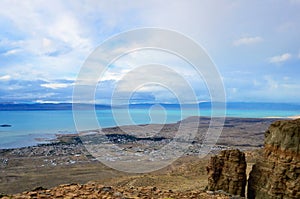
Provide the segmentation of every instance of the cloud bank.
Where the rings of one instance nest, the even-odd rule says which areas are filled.
[[[62,102],[71,101],[73,84],[82,65],[93,50],[106,39],[123,31],[131,29],[146,27],[156,27],[165,28],[177,31],[191,38],[204,47],[219,69],[225,84],[228,100],[233,101],[265,101],[298,102],[300,95],[295,90],[300,85],[300,81],[298,76],[300,68],[299,50],[300,36],[300,5],[297,0],[280,0],[275,2],[255,0],[251,1],[211,0],[198,1],[194,0],[188,1],[139,1],[135,0],[126,2],[122,1],[64,1],[54,0],[50,2],[35,1],[1,0],[0,6],[0,102],[40,102],[55,101]],[[142,60],[150,61],[159,55],[148,55],[134,54],[126,60],[121,60],[109,69],[99,85],[96,95],[101,103],[106,103],[113,88],[123,76],[131,70],[132,65]],[[183,70],[185,75],[197,90],[199,101],[209,100],[209,94],[201,82],[201,77],[196,76],[189,70]],[[173,101],[162,92],[158,93],[153,87],[146,87],[136,94],[142,102],[142,96],[152,101],[156,97],[166,102]],[[173,66],[181,66],[180,60],[165,59],[166,64]],[[270,79],[275,80],[278,86],[270,89],[265,85],[270,85]],[[285,67],[274,67],[275,63]],[[278,93],[286,93],[284,97],[278,95]],[[117,44],[124,48],[129,47]]]

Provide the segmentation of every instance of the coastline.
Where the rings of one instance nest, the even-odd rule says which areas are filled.
[[[68,131],[64,130],[60,130],[56,133],[50,133],[48,132],[44,134],[42,132],[38,134],[30,134],[26,135],[26,134],[22,135],[22,140],[26,139],[27,136],[28,140],[27,141],[28,145],[24,144],[21,145],[16,147],[16,145],[11,146],[7,144],[6,145],[8,146],[4,147],[0,145],[0,149],[10,149],[28,147],[36,146],[46,144],[51,144],[51,143],[56,141],[58,137],[64,136],[81,135],[86,134],[90,134],[99,130],[97,129],[92,129],[90,130],[86,130],[79,132],[77,132],[73,130]],[[300,118],[300,114],[299,116],[281,117],[271,116],[273,117],[225,117],[225,120],[246,120],[244,121],[251,120],[263,120],[268,119],[266,120],[287,119],[293,119]],[[191,118],[200,118],[206,121],[211,118],[207,116],[190,116],[182,120],[183,121],[187,121]],[[136,126],[155,125],[162,125],[164,124],[139,124],[137,125],[127,125],[121,126],[127,128],[128,128]],[[107,128],[108,129],[119,128],[119,126],[112,126],[108,127],[102,128],[105,132]],[[177,121],[175,122],[166,123],[165,125],[174,125],[180,123],[182,121]],[[226,125],[226,122],[223,124]]]
[[[12,146],[4,147],[0,145],[0,149],[12,149],[19,148],[36,146],[46,144],[50,144],[53,142],[57,141],[58,137],[88,134],[93,134],[93,132],[97,132],[98,130],[99,129],[96,129],[92,130],[88,130],[82,131],[78,133],[73,131],[60,131],[57,133],[50,134],[48,133],[44,135],[42,133],[38,134],[34,137],[32,137],[36,134],[29,134],[28,137],[32,140],[28,141],[29,145],[23,145],[19,147]],[[225,120],[269,120],[290,119],[295,119],[300,118],[300,115],[296,115],[298,116],[278,117],[275,116],[269,117],[226,117]],[[183,120],[183,121],[188,120],[192,118],[198,117],[204,120],[210,119],[210,117],[204,116],[191,116],[184,119]],[[156,125],[163,125],[161,124],[140,124],[138,125],[125,125],[121,127],[124,127],[129,128],[135,126]],[[111,127],[107,127],[102,129],[106,132],[106,129],[110,129],[119,128],[119,126],[113,126]],[[182,121],[178,121],[176,122],[166,123],[166,125],[174,125],[179,123]],[[24,138],[27,135],[23,135]],[[226,125],[226,122],[223,124]]]
[[[293,115],[291,116],[284,116],[286,117],[280,116],[271,116],[265,117],[263,118],[274,119],[299,119],[300,117],[300,115]]]
[[[286,117],[289,119],[299,119],[300,117],[300,115],[294,115],[296,116],[292,116]]]
[[[4,125],[4,127],[0,127],[0,148],[14,148],[19,147],[32,146],[43,143],[48,143],[47,139],[52,139],[57,134],[65,133],[67,134],[76,132],[76,127],[74,123],[72,111],[72,104],[66,104],[62,103],[60,104],[0,104],[0,119],[1,117],[0,125]],[[226,102],[227,108],[226,112],[227,118],[249,118],[294,119],[300,117],[300,104],[285,103],[266,103],[234,102]],[[166,123],[169,124],[175,123],[182,118],[200,114],[186,105],[182,107],[177,104],[162,104],[168,115]],[[129,106],[132,113],[132,117],[137,124],[150,124],[148,112],[153,104],[134,104]],[[110,106],[102,105],[96,105],[95,107],[97,117],[101,119],[100,123],[102,128],[111,127],[115,127],[118,125],[114,122]],[[200,111],[202,116],[210,116],[211,112],[211,102],[199,103]],[[98,128],[98,125],[94,125],[89,122],[83,114],[84,125],[88,128],[93,129]],[[181,108],[185,108],[186,114],[183,116],[181,112]],[[124,111],[123,107],[118,107],[117,111]],[[119,125],[126,125],[125,123]]]

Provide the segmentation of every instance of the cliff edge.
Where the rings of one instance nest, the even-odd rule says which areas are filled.
[[[300,119],[296,120],[289,120],[277,121],[272,124],[265,133],[265,142],[262,157],[259,157],[250,174],[248,182],[248,199],[300,199]]]

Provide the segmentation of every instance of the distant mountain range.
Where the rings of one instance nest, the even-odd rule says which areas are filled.
[[[261,109],[272,110],[300,110],[300,104],[292,103],[277,103],[255,102],[227,102],[225,106],[229,109],[234,109],[253,110],[258,109],[263,110]],[[60,103],[56,104],[48,103],[23,104],[10,104],[0,104],[0,111],[11,111],[16,110],[22,111],[45,110],[72,110],[73,103]],[[136,104],[122,105],[114,106],[114,108],[124,108],[128,106],[132,109],[138,108],[145,109],[151,107],[156,104],[149,104],[145,103],[143,104]],[[181,107],[186,108],[194,108],[196,105],[186,104],[159,104],[165,108],[173,109],[172,108],[177,109]],[[202,102],[198,104],[199,108],[209,109],[213,106],[211,102]],[[96,104],[94,108],[98,110],[103,109],[110,109],[111,107],[110,105],[106,105]],[[75,108],[80,108],[84,109],[95,105],[91,104],[77,104]],[[218,106],[218,103],[214,104]]]

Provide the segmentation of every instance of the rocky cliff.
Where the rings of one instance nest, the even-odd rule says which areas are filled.
[[[265,133],[265,143],[262,157],[259,157],[250,174],[248,185],[248,199],[299,199],[300,197],[300,126],[300,119],[296,120],[287,120],[274,122]]]
[[[209,164],[207,168],[208,174],[208,190],[213,191],[222,190],[230,194],[243,196],[245,195],[246,175],[246,167],[245,154],[237,149],[232,150],[224,150],[218,155],[211,157]]]

